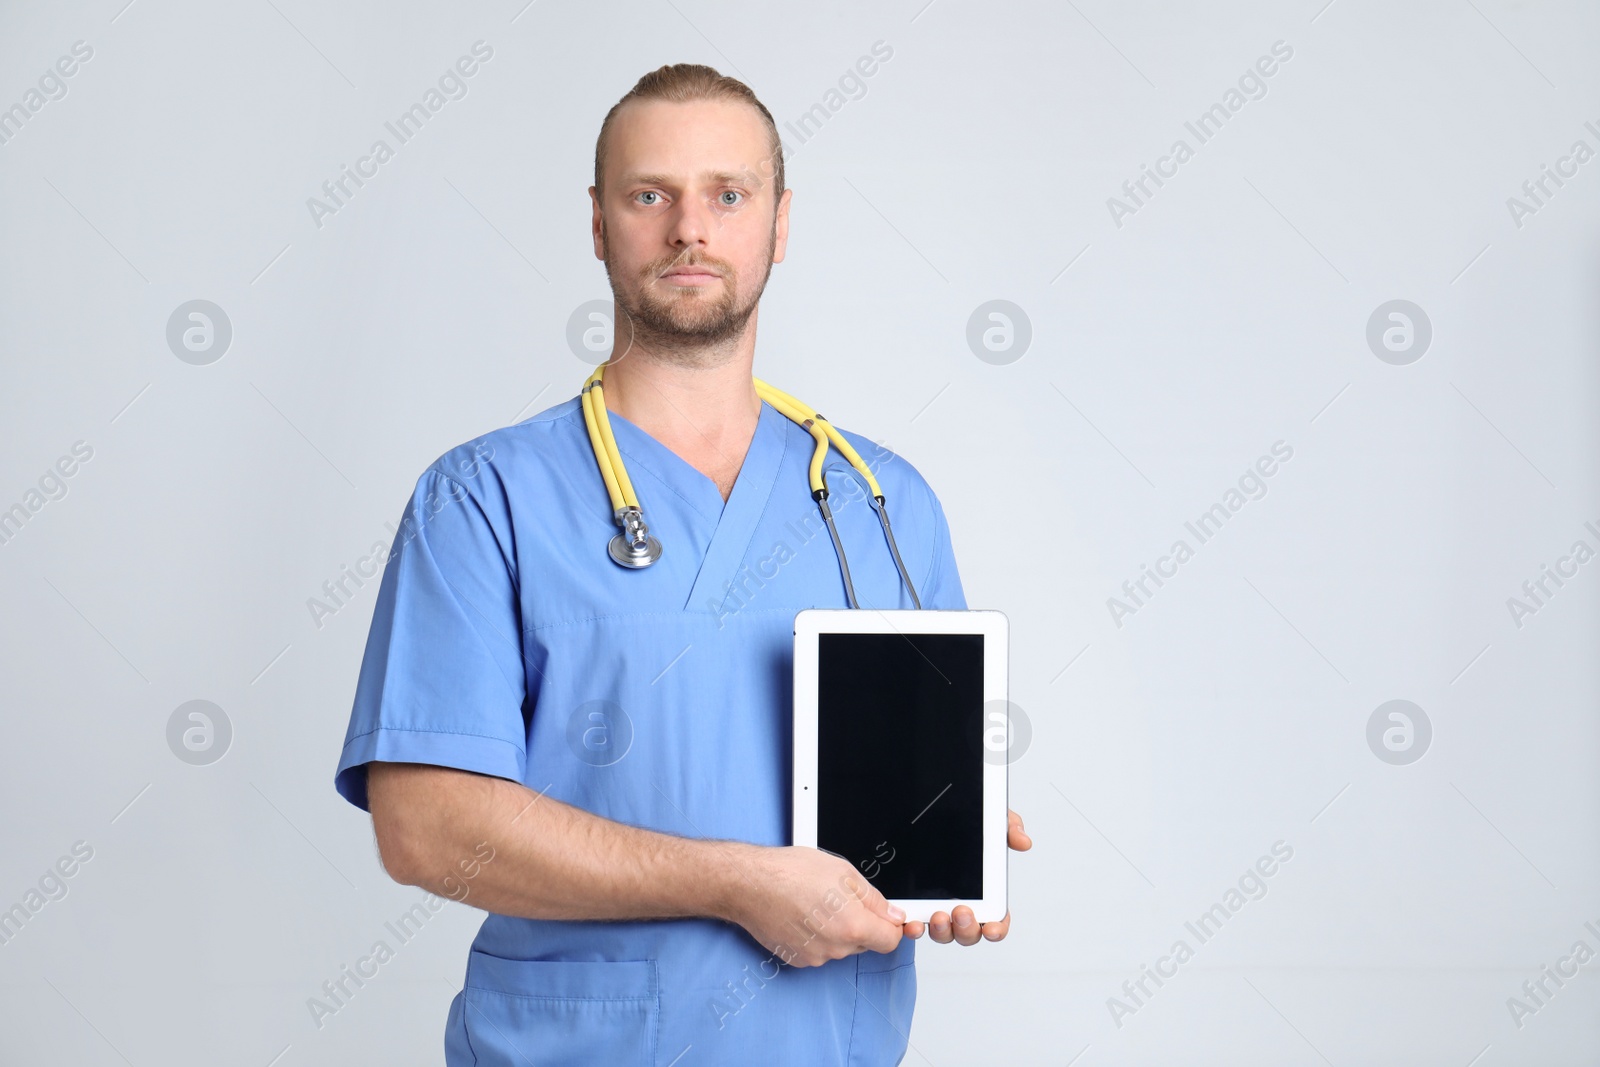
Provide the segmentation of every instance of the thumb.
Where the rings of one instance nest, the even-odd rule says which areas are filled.
[[[884,922],[863,945],[865,949],[886,954],[894,951],[905,935],[906,912],[892,904],[875,888],[868,884],[866,888],[869,895],[864,896],[862,904]]]
[[[907,920],[904,910],[892,904],[874,887],[864,879],[852,874],[846,889],[859,900],[864,908],[891,923],[902,925]]]

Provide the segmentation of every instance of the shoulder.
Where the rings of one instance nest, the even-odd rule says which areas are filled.
[[[835,429],[851,444],[874,475],[888,502],[895,507],[897,514],[909,509],[938,508],[938,498],[930,482],[916,466],[902,454],[890,447],[886,440],[873,438],[835,425]]]
[[[895,525],[924,526],[931,531],[944,525],[944,518],[941,504],[930,482],[914,464],[892,446],[887,438],[878,438],[832,423],[833,427],[857,453],[876,481],[894,518]],[[792,447],[798,447],[809,457],[814,447],[809,431],[784,416],[782,420]],[[827,470],[854,474],[853,467],[836,447],[830,449],[824,466]]]
[[[464,554],[465,558],[484,559],[498,551],[514,581],[517,573],[517,515],[528,513],[516,503],[521,499],[540,499],[558,491],[576,439],[581,438],[587,450],[587,433],[578,399],[571,398],[516,423],[489,431],[453,446],[434,459],[418,477],[395,541],[402,546],[420,535],[428,541],[435,554]]]
[[[450,482],[481,500],[504,496],[513,477],[522,480],[546,475],[570,459],[569,453],[580,440],[583,448],[589,447],[579,398],[574,396],[513,424],[497,428],[460,443],[440,454],[427,466],[418,479],[419,490],[426,483]]]

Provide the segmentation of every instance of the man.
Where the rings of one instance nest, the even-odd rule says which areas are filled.
[[[614,293],[617,326],[602,401],[662,557],[645,569],[625,570],[605,555],[615,516],[575,398],[447,452],[421,476],[381,584],[336,788],[372,814],[383,865],[397,881],[468,901],[487,911],[446,1026],[449,1064],[896,1064],[906,1049],[915,996],[914,940],[923,933],[841,857],[787,844],[792,618],[801,607],[847,607],[839,567],[806,482],[813,438],[758,397],[751,382],[758,302],[772,265],[785,255],[791,192],[783,188],[781,146],[771,116],[745,85],[700,65],[676,65],[648,74],[606,117],[597,143],[592,232]],[[944,513],[925,481],[903,458],[845,431],[894,504],[900,549],[926,608],[965,608]],[[912,607],[854,471],[831,452],[827,471],[859,601],[866,607]],[[1004,938],[1010,919],[978,926],[968,908],[929,923],[935,942]],[[1031,846],[1013,812],[1010,847]]]

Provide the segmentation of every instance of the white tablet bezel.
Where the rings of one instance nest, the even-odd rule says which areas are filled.
[[[995,610],[838,609],[803,609],[794,620],[793,779],[793,844],[817,848],[817,700],[818,639],[821,633],[976,633],[984,635],[983,706],[1008,699],[1008,617]],[[979,899],[890,899],[907,913],[907,921],[929,921],[935,912],[951,913],[956,905],[968,905],[979,923],[1002,920],[1007,910],[1007,842],[1008,828],[1007,761],[1004,755],[1010,746],[1009,718],[1003,715],[1006,744],[1000,749],[985,748],[985,753],[999,753],[984,756],[983,798],[982,895]],[[987,716],[984,724],[986,746],[993,728]]]

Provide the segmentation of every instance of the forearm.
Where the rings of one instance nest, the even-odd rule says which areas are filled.
[[[729,919],[749,844],[681,838],[611,821],[505,780],[423,765],[374,763],[369,769],[369,799],[385,864],[399,880],[494,913],[540,919],[613,920],[702,916]]]

